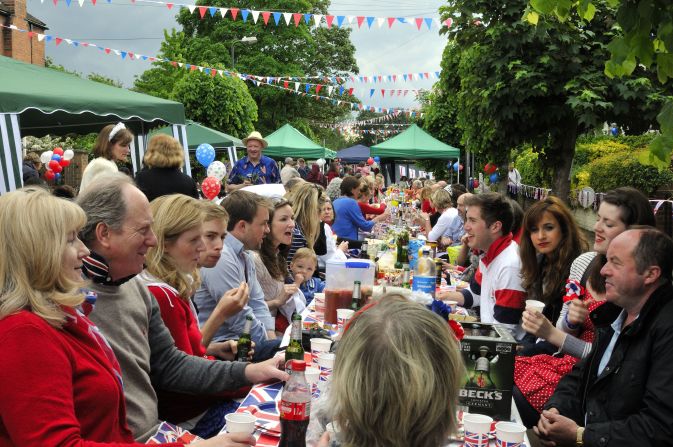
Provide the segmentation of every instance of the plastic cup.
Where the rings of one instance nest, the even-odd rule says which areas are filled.
[[[463,413],[464,437],[464,445],[467,447],[484,447],[488,446],[491,427],[493,420],[491,417],[484,415],[472,413]]]
[[[354,311],[350,309],[337,309],[337,330],[341,333],[343,333],[343,329],[347,321],[354,315]]]
[[[252,434],[255,429],[256,417],[248,413],[230,413],[225,416],[226,426],[227,432],[232,433],[243,433]]]
[[[526,427],[520,424],[511,422],[499,422],[495,424],[496,432],[496,445],[499,447],[518,447],[522,445],[526,431]]]
[[[305,376],[308,383],[311,388],[312,395],[317,391],[317,385],[319,381],[320,375],[320,369],[316,367],[307,367],[305,371]]]
[[[311,359],[313,364],[318,365],[318,357],[320,354],[329,352],[332,342],[331,340],[323,338],[313,338],[310,340],[311,348]]]
[[[450,306],[450,312],[453,313],[455,312],[458,304],[457,301],[449,300],[445,300],[444,302],[449,308]]]
[[[331,353],[321,353],[318,357],[318,364],[320,371],[320,376],[319,381],[327,381],[328,377],[332,374],[333,366],[334,364],[335,354]]]
[[[526,300],[526,310],[531,311],[536,311],[540,313],[542,313],[545,306],[545,303],[542,302],[537,300],[531,300]]]

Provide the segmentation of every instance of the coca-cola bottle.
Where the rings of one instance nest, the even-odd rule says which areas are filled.
[[[311,390],[304,373],[306,366],[305,360],[290,360],[289,366],[292,371],[290,378],[285,384],[281,396],[281,401],[279,407],[280,413],[281,435],[279,447],[306,447],[306,434],[309,422],[311,398]]]

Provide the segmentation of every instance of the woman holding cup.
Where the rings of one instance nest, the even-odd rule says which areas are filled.
[[[559,349],[563,356],[540,355],[516,358],[514,378],[515,385],[513,395],[525,425],[531,427],[537,423],[541,409],[553,392],[560,379],[571,370],[574,364],[589,353],[594,332],[589,313],[605,301],[605,280],[599,273],[606,261],[607,249],[612,239],[624,231],[631,225],[655,225],[654,215],[646,197],[635,188],[623,187],[608,192],[604,197],[598,211],[598,218],[594,226],[594,251],[582,254],[571,265],[563,306],[555,327],[541,314],[524,311],[524,329],[537,337],[544,338]]]

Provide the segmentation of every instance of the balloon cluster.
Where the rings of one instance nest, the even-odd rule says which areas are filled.
[[[489,161],[484,167],[484,171],[485,173],[490,175],[495,173],[496,172],[498,168],[496,164],[494,163],[490,163]]]
[[[447,164],[447,168],[449,171],[453,170],[457,172],[462,171],[464,167],[464,166],[457,161],[455,162],[449,161]]]
[[[215,157],[215,150],[210,144],[204,143],[198,146],[196,152],[196,157],[198,162],[207,169],[207,177],[202,181],[201,186],[202,193],[207,199],[212,200],[218,196],[221,190],[222,184],[222,180],[226,175],[226,167],[221,161],[214,161]]]
[[[50,151],[45,151],[40,156],[40,160],[47,168],[44,174],[44,178],[47,180],[60,180],[62,170],[70,164],[72,159],[74,156],[74,151],[70,149],[64,151],[61,147],[57,147]]]
[[[496,171],[496,173],[491,174],[489,178],[491,184],[494,184],[498,182],[499,180],[499,175]]]

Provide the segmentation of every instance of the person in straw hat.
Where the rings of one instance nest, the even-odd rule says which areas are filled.
[[[246,186],[260,184],[280,183],[280,175],[278,167],[275,161],[269,157],[262,155],[262,151],[269,145],[259,132],[253,131],[250,135],[242,140],[247,149],[247,155],[236,162],[231,170],[226,187],[228,193]]]

